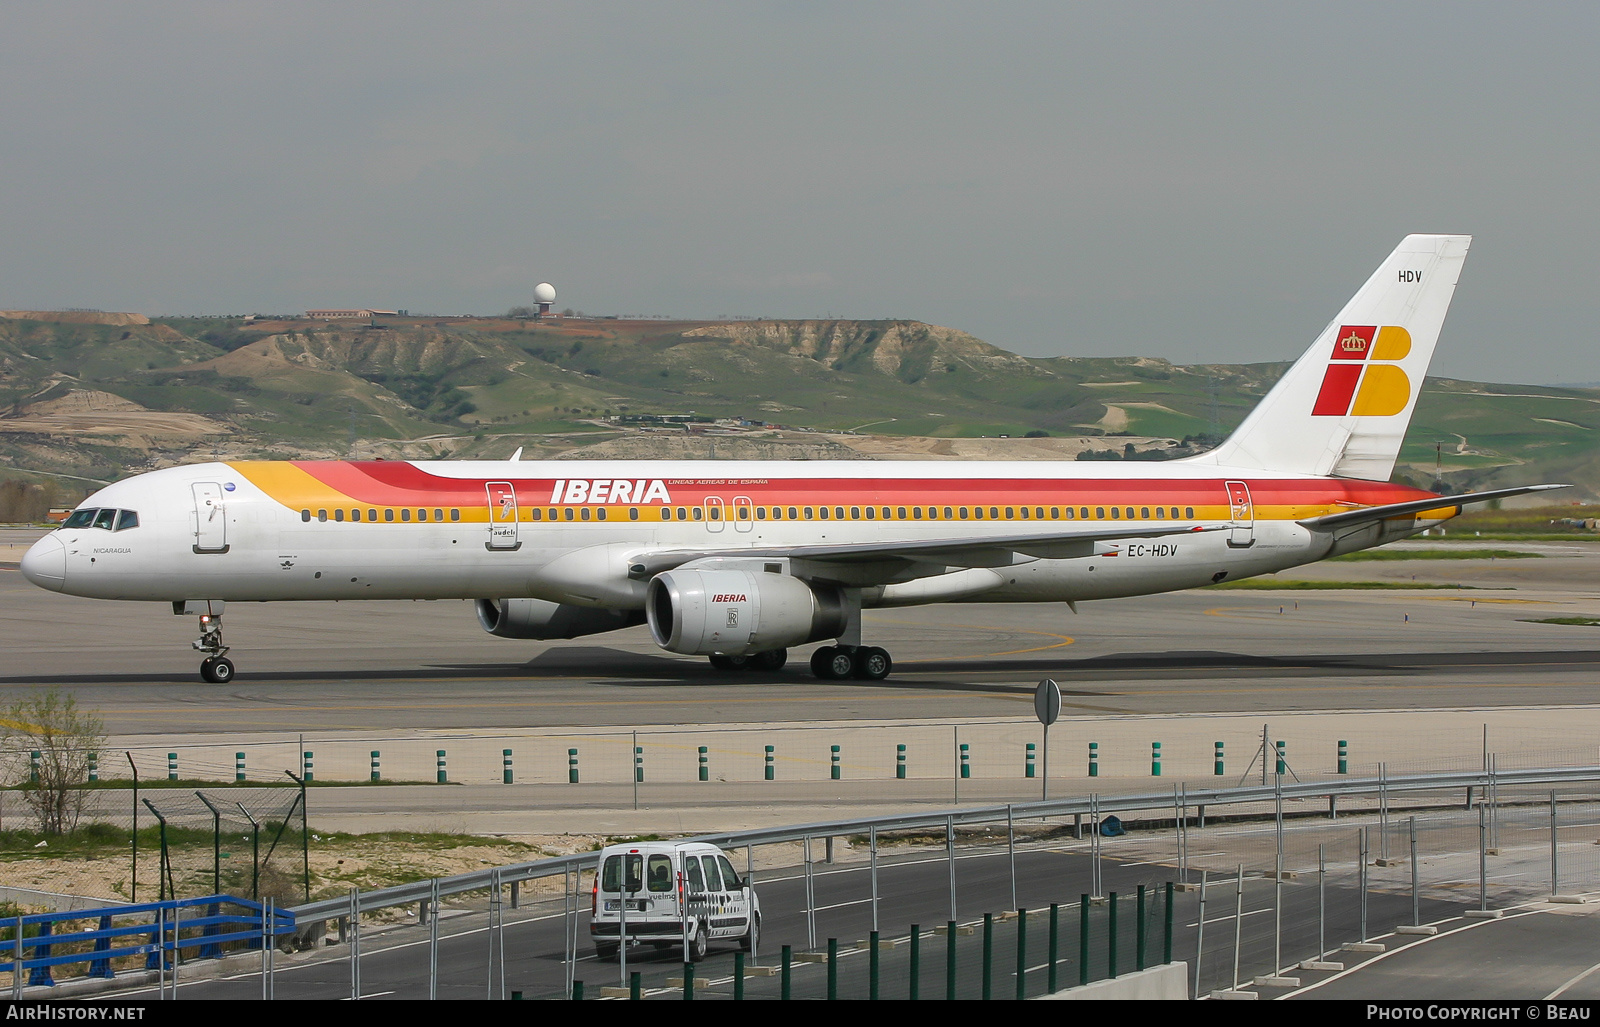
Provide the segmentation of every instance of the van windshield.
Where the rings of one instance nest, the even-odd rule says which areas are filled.
[[[647,878],[649,891],[663,893],[671,891],[673,883],[672,864],[671,857],[664,854],[655,854],[648,857],[648,871]]]
[[[602,871],[601,890],[609,892],[619,892],[619,879],[623,857],[627,859],[627,892],[632,893],[642,890],[643,856],[636,854],[630,854],[625,857],[614,855],[606,859]]]

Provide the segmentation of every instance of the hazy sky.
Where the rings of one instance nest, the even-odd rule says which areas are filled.
[[[1155,355],[1188,362],[1293,358],[1402,236],[1415,231],[1476,235],[1433,370],[1439,374],[1527,382],[1599,381],[1600,191],[1600,5],[1523,3],[753,3],[87,3],[0,2],[0,308],[90,307],[159,313],[290,312],[324,304],[490,314],[529,301],[535,282],[555,282],[560,305],[601,313],[915,318],[964,329],[1005,348],[1033,355]]]

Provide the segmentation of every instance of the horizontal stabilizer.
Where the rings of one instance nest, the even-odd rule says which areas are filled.
[[[1447,507],[1456,507],[1533,493],[1572,487],[1566,484],[1544,484],[1454,495],[1351,510],[1303,520],[1298,523],[1313,530],[1324,531]]]

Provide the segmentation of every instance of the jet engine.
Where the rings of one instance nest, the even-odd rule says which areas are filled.
[[[740,570],[677,570],[660,573],[649,584],[646,608],[648,622],[655,642],[667,651],[695,655],[745,655],[836,637],[845,629],[846,609],[839,588],[813,587],[791,576]]]
[[[521,639],[567,639],[634,626],[643,621],[642,611],[593,608],[567,604],[558,604],[538,599],[523,598],[519,599],[480,599],[475,601],[476,614],[481,625],[488,633],[501,637]]]

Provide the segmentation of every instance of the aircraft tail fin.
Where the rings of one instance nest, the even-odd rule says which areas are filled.
[[[1274,471],[1383,480],[1390,478],[1472,237],[1463,235],[1413,235],[1407,236],[1230,437],[1215,450],[1192,459],[1197,462]]]

